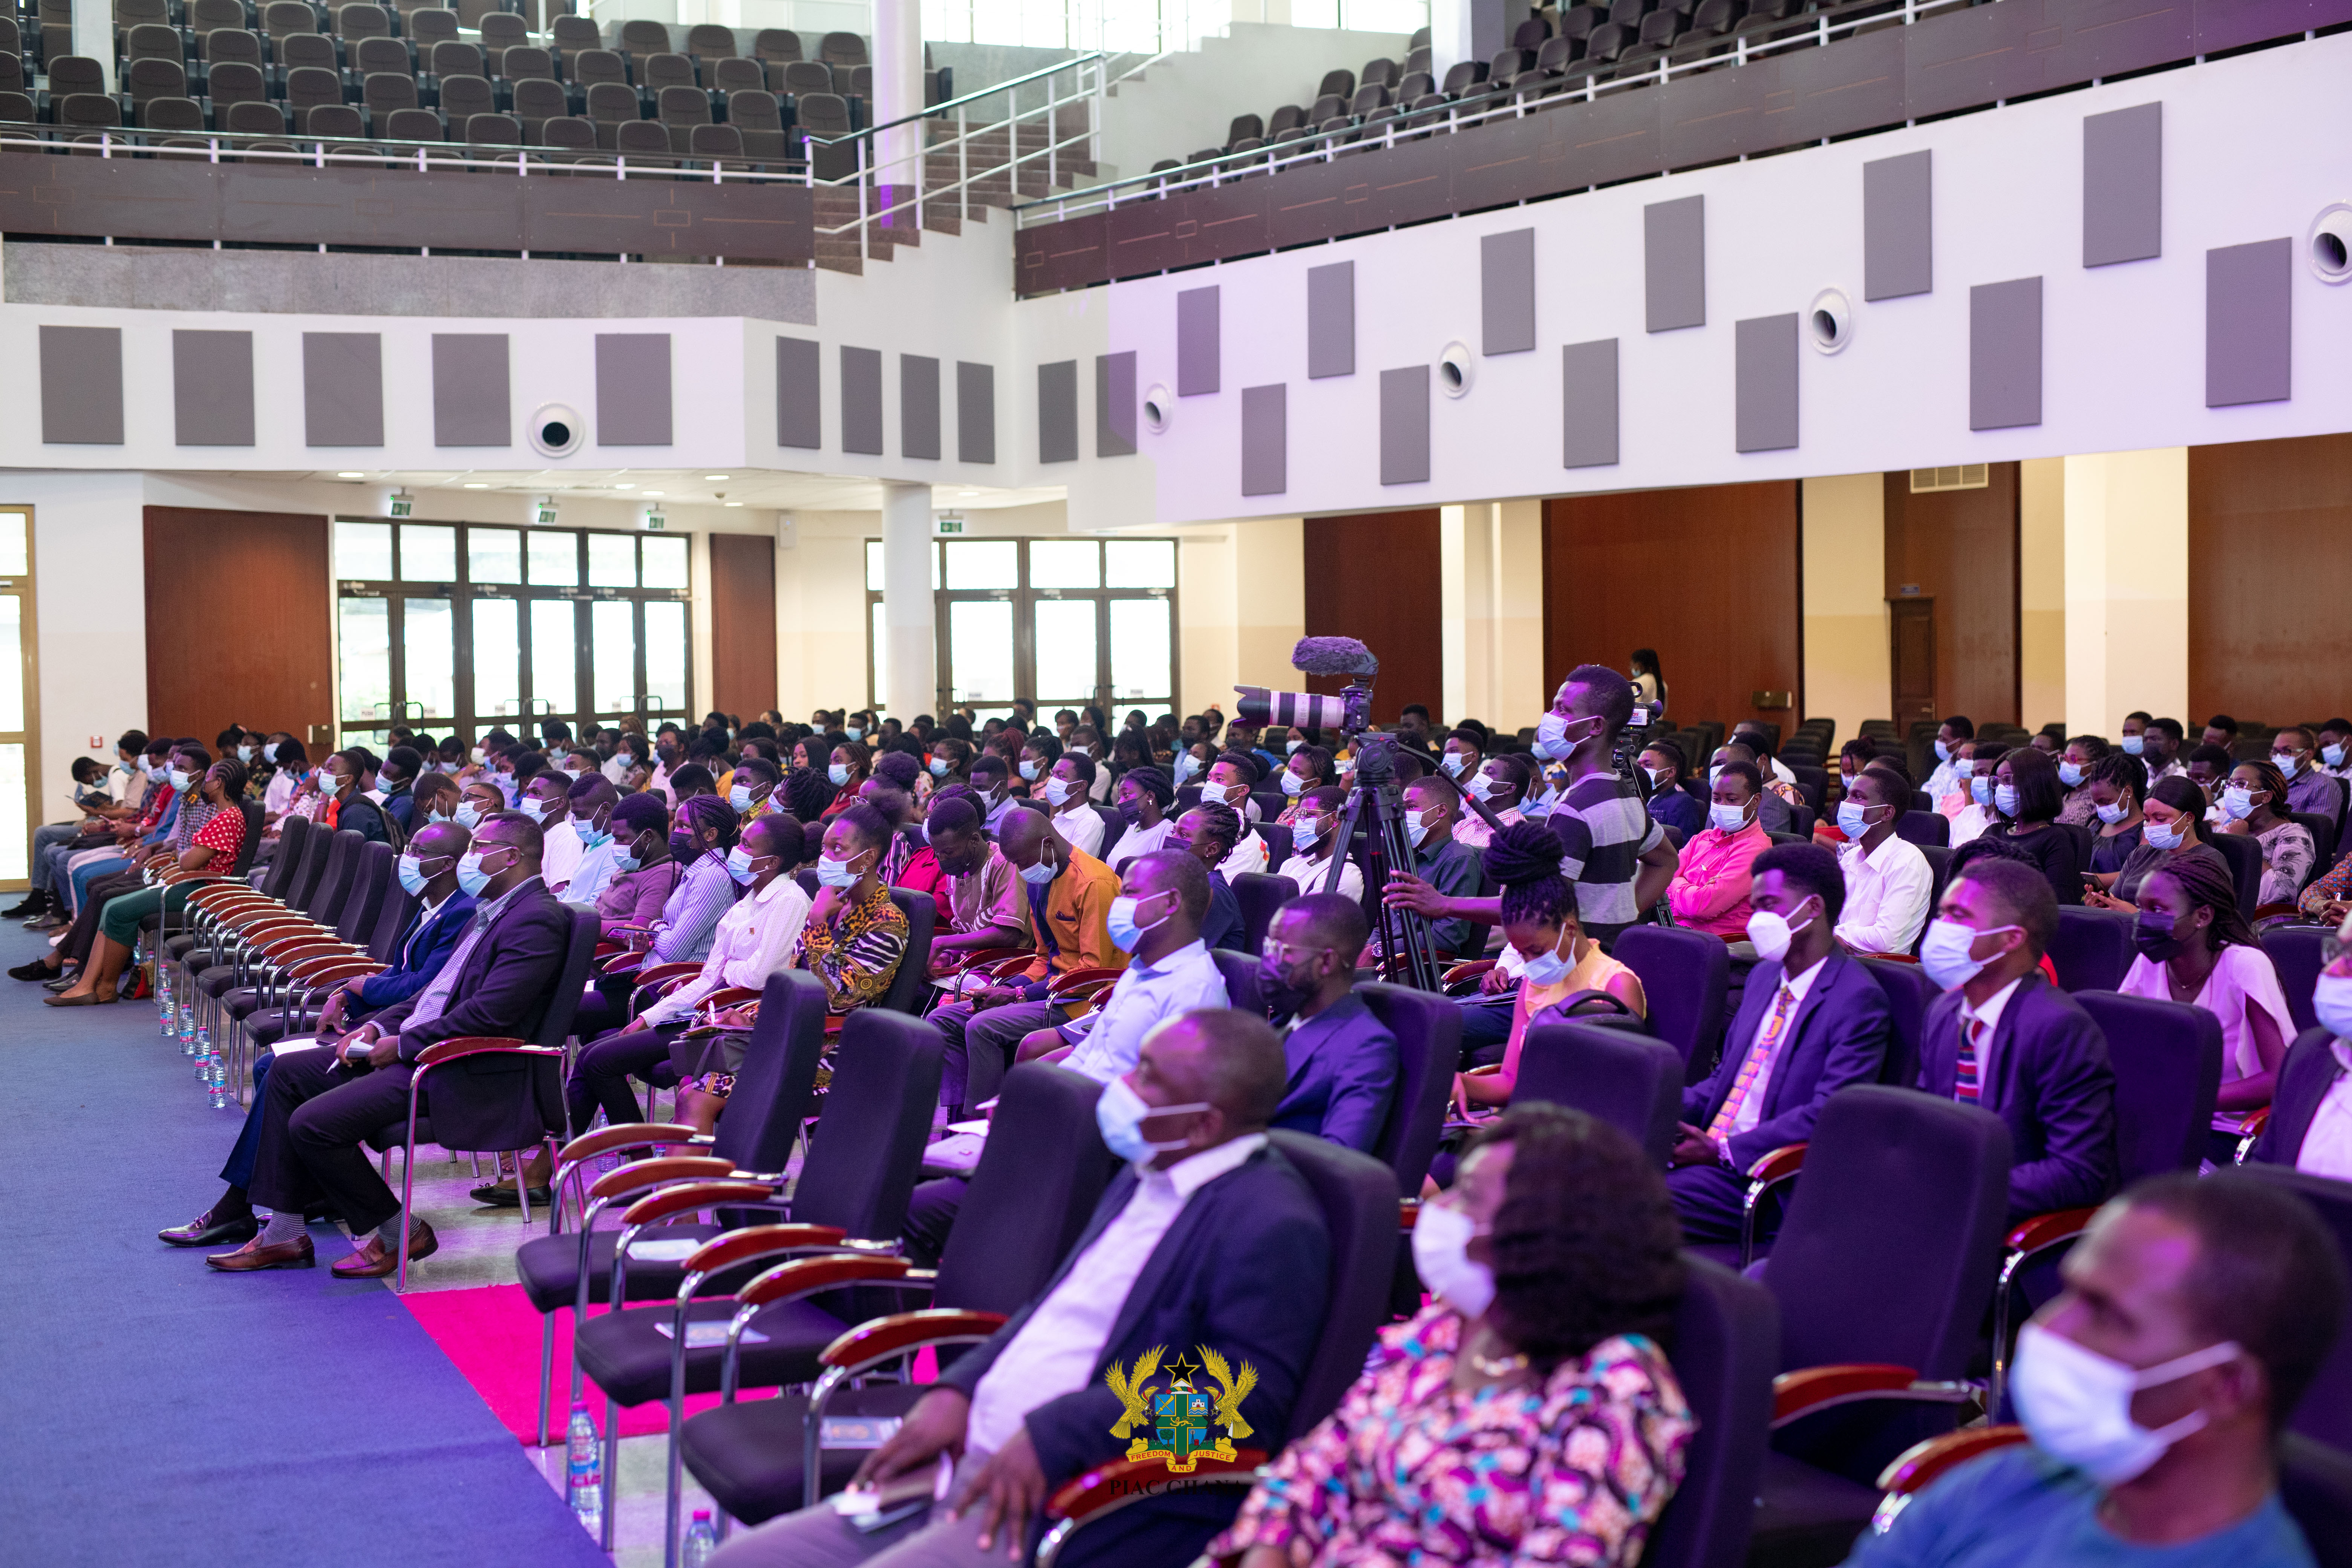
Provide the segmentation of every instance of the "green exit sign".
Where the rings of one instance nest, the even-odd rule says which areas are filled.
[[[939,535],[960,535],[965,532],[965,519],[960,514],[948,513],[939,515],[936,519],[936,531]]]

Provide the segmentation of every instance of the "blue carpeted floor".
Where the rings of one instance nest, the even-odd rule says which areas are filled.
[[[318,1268],[229,1278],[206,1269],[200,1252],[164,1247],[153,1232],[190,1218],[215,1197],[237,1113],[209,1110],[176,1043],[163,1039],[151,1003],[65,1011],[42,1007],[40,986],[0,978],[0,1070],[10,1104],[0,1114],[0,1563],[383,1563],[388,1565],[595,1564],[605,1562],[519,1447],[383,1284],[334,1281],[325,1266],[347,1246],[320,1226]],[[0,967],[23,963],[39,942],[11,922],[0,928]]]

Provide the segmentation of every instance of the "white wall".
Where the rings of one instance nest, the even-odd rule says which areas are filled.
[[[34,508],[33,561],[38,634],[38,790],[33,809],[37,822],[73,820],[69,766],[75,757],[89,752],[111,763],[113,742],[125,729],[146,727],[145,577],[143,564],[144,480],[139,474],[21,473],[0,476],[0,500]]]
[[[2188,452],[2176,448],[2068,458],[2063,469],[2065,717],[2070,732],[2116,737],[2125,713],[2139,710],[2188,721]]]
[[[1892,714],[1891,652],[1885,596],[1884,475],[1867,473],[1805,479],[1801,494],[1803,714],[1836,719],[1840,742],[1857,734],[1864,721]]]

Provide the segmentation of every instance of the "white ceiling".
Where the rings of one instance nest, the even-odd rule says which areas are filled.
[[[356,479],[346,478],[351,471],[316,471],[300,477],[315,480],[366,485],[400,485],[415,489],[473,489],[520,494],[571,494],[625,500],[657,499],[668,501],[773,510],[879,510],[881,489],[876,481],[774,470],[738,469],[722,475],[698,470],[624,468],[593,470],[366,470]],[[934,489],[934,507],[950,510],[984,510],[1064,501],[1064,488],[983,489],[943,485]],[[287,476],[254,474],[251,478],[281,478]]]

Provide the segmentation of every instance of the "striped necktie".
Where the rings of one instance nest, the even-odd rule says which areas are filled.
[[[1980,1018],[1972,1017],[1966,1020],[1956,1066],[1955,1099],[1963,1103],[1976,1103],[1979,1098],[1978,1047],[1983,1037],[1985,1026]]]
[[[1785,982],[1779,988],[1774,1009],[1747,1055],[1728,1095],[1706,1131],[1709,1138],[1719,1142],[1735,1131],[1739,1113],[1759,1076],[1772,1060],[1795,1004],[1794,994]]]

